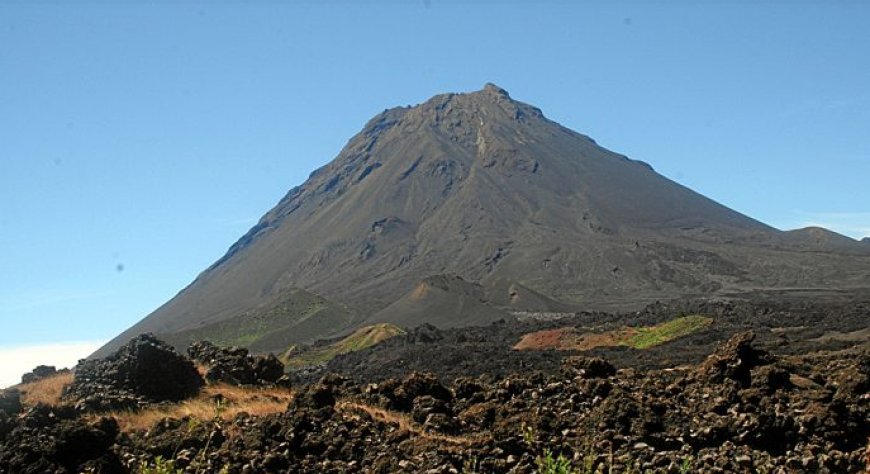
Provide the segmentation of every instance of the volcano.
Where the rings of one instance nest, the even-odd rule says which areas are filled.
[[[538,108],[515,100],[491,83],[473,93],[437,95],[419,106],[391,108],[371,119],[331,163],[313,172],[305,183],[292,189],[217,261],[176,296],[94,354],[101,357],[141,332],[153,332],[180,346],[198,337],[247,346],[259,351],[280,351],[291,345],[347,333],[364,325],[385,322],[408,326],[428,323],[442,327],[485,324],[521,312],[568,312],[583,309],[633,308],[658,299],[686,296],[725,295],[762,289],[819,290],[866,286],[870,278],[870,248],[865,244],[821,229],[784,232],[725,207],[656,173],[649,164],[606,150],[590,138],[548,120]]]

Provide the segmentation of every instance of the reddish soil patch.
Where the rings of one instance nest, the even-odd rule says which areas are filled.
[[[521,339],[513,348],[517,350],[536,350],[552,348],[563,349],[564,339],[575,337],[575,329],[571,327],[561,328],[539,331],[523,335]]]
[[[621,328],[619,329],[602,333],[586,333],[577,335],[568,349],[577,350],[588,350],[599,347],[612,347],[622,345],[633,337],[638,332],[632,328]]]

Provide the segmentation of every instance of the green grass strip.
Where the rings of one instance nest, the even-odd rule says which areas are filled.
[[[647,349],[693,333],[709,326],[713,322],[712,318],[699,315],[686,315],[656,326],[639,328],[636,329],[637,333],[629,338],[624,344],[635,349]]]

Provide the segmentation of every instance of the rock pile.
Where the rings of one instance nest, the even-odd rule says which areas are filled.
[[[53,366],[39,365],[30,372],[22,375],[22,384],[33,383],[49,377],[52,377],[60,373],[66,373],[70,372],[66,368],[59,371]]]
[[[755,334],[750,331],[735,334],[723,344],[700,365],[696,371],[696,376],[711,383],[721,383],[727,380],[735,383],[744,388],[750,386],[752,369],[761,365],[768,365],[771,361],[769,355],[752,347],[751,343],[755,338]]]
[[[78,411],[100,411],[141,408],[152,403],[183,400],[197,394],[204,383],[192,362],[152,335],[146,334],[134,338],[112,355],[104,359],[86,360],[77,365],[74,381],[64,391],[64,398],[74,402]]]
[[[289,387],[289,378],[285,377],[283,364],[274,355],[260,356],[252,356],[246,349],[238,347],[221,348],[207,341],[200,341],[192,344],[188,349],[188,355],[195,361],[207,367],[205,378],[210,382],[221,382],[236,385],[279,385]]]
[[[114,452],[111,448],[116,443],[119,433],[117,422],[110,418],[101,418],[92,422],[76,417],[74,410],[53,408],[45,405],[38,405],[25,412],[17,422],[3,428],[2,414],[0,417],[0,472],[25,474],[99,472],[104,473],[118,473],[127,472]]]

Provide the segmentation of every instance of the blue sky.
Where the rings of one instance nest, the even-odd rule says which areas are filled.
[[[0,231],[0,347],[52,342],[107,340],[166,301],[215,260],[291,187],[301,183],[312,170],[332,159],[370,117],[388,107],[418,103],[439,92],[476,90],[489,80],[507,89],[517,99],[539,106],[548,117],[596,139],[601,145],[652,164],[659,172],[739,211],[783,229],[819,223],[856,238],[870,235],[870,29],[870,6],[865,2],[484,2],[403,1],[366,3],[282,2],[21,2],[0,2]]]

